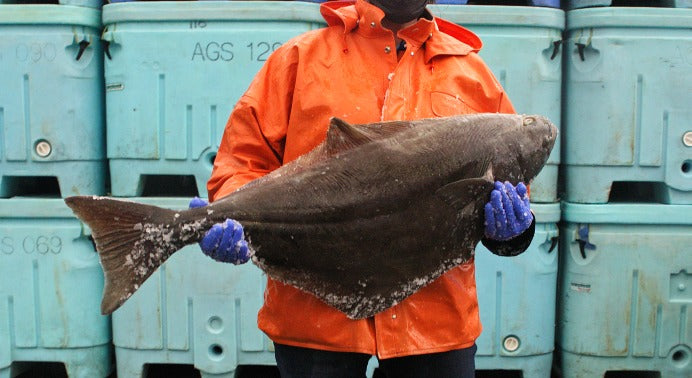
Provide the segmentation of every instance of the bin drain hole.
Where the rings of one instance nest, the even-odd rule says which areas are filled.
[[[217,344],[212,344],[209,348],[209,352],[210,358],[216,360],[220,360],[222,357],[224,352],[223,347]]]
[[[689,363],[691,358],[690,350],[686,348],[682,347],[683,348],[675,348],[678,349],[672,352],[671,356],[671,360],[674,366],[679,367],[677,368],[682,368],[686,367]]]
[[[682,351],[677,351],[673,354],[672,358],[674,361],[679,362],[685,359],[685,353]]]
[[[684,161],[681,167],[682,172],[686,174],[690,173],[692,170],[692,162],[690,161]]]

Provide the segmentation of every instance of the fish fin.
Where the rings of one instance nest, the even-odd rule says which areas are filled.
[[[95,196],[73,196],[65,199],[66,203],[80,219],[88,225],[92,233],[104,272],[104,289],[101,310],[104,315],[110,314],[124,303],[161,264],[173,253],[183,246],[172,243],[165,244],[165,236],[154,242],[157,235],[161,236],[171,230],[146,226],[152,224],[157,224],[159,219],[175,219],[175,212],[168,209],[127,201]]]
[[[364,130],[360,130],[356,127],[341,119],[336,117],[331,117],[326,140],[326,150],[329,155],[333,155],[367,143],[373,140],[371,136]]]
[[[408,121],[393,121],[365,124],[353,125],[337,117],[331,117],[326,140],[326,148],[328,155],[333,155],[376,140],[385,138],[405,129],[412,127],[412,123]]]
[[[488,164],[485,174],[481,177],[458,180],[450,183],[438,189],[436,194],[442,197],[444,201],[462,213],[470,210],[468,206],[472,207],[479,198],[485,199],[492,190],[494,186],[492,171],[492,165]]]
[[[416,123],[415,121],[400,121],[396,120],[394,121],[388,121],[358,125],[359,128],[370,134],[373,139],[379,139],[388,137],[407,129],[413,128]]]

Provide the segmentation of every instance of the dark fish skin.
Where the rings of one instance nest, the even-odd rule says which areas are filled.
[[[442,118],[352,125],[333,117],[325,141],[309,153],[203,208],[177,211],[104,197],[76,196],[64,200],[91,229],[106,274],[102,311],[106,315],[117,309],[172,254],[187,244],[198,242],[212,225],[227,218],[236,219],[242,224],[251,249],[253,262],[273,278],[313,294],[353,319],[369,317],[400,302],[450,269],[469,260],[483,235],[483,209],[495,180],[528,183],[545,164],[557,137],[557,128],[543,116],[486,113]]]

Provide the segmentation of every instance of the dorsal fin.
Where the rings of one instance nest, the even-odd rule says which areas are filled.
[[[353,125],[337,117],[331,117],[325,140],[312,150],[296,159],[301,164],[295,164],[288,168],[294,170],[299,169],[303,169],[334,155],[372,141],[388,137],[400,131],[414,127],[414,123],[409,121],[392,121],[364,124]]]
[[[327,132],[326,143],[327,154],[331,155],[365,144],[374,140],[385,138],[400,131],[411,127],[411,122],[407,121],[393,121],[353,125],[337,117],[331,117],[330,124]]]
[[[355,147],[369,142],[373,140],[364,130],[360,130],[356,127],[341,119],[336,117],[331,117],[326,139],[326,149],[328,154],[332,155]]]
[[[366,124],[362,126],[375,136],[376,134],[378,138],[385,138],[404,130],[412,128],[417,123],[414,121],[385,121],[383,122]]]

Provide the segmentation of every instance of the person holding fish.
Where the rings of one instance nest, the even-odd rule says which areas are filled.
[[[213,201],[307,153],[324,139],[330,118],[334,116],[355,124],[394,120],[412,120],[472,113],[515,113],[505,92],[477,53],[482,45],[479,37],[462,27],[433,16],[426,8],[427,0],[356,0],[325,2],[319,8],[329,27],[312,31],[290,40],[272,54],[235,107],[229,118],[208,185],[209,198]],[[258,325],[275,343],[277,365],[283,377],[363,377],[370,356],[377,355],[382,370],[390,377],[474,377],[475,341],[481,331],[472,259],[450,270],[403,301],[368,318],[352,319],[308,293],[269,278],[265,294],[265,302],[258,315]],[[526,249],[533,235],[534,221],[525,184],[496,182],[485,207],[485,244],[493,253],[515,255]],[[229,219],[212,227],[200,243],[203,252],[218,261],[242,264],[250,258],[241,223]],[[190,207],[205,206],[206,202],[195,198]],[[420,259],[426,259],[426,251],[420,251]]]

